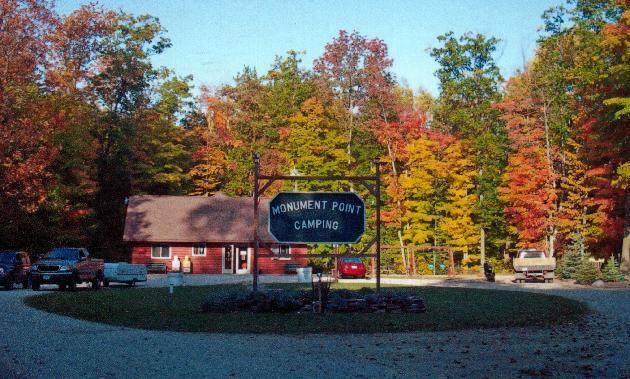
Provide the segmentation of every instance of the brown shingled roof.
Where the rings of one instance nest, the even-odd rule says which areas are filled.
[[[252,242],[253,238],[253,197],[229,197],[223,194],[217,194],[211,197],[191,196],[161,196],[147,195],[130,197],[127,210],[123,240],[133,242]],[[269,199],[260,199],[260,210],[259,237],[266,242],[277,242],[267,231]]]

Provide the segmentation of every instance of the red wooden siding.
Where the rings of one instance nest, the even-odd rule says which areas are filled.
[[[151,247],[154,245],[147,243],[134,243],[132,249],[131,262],[136,264],[159,263],[165,263],[169,271],[171,270],[172,260],[176,254],[182,263],[185,256],[190,257],[192,274],[222,274],[222,262],[223,244],[206,244],[206,256],[192,256],[192,251],[193,243],[159,243],[170,246],[171,254],[170,259],[156,259],[151,257]],[[308,262],[308,258],[304,257],[298,257],[287,259],[281,259],[266,257],[259,257],[259,269],[261,274],[266,274],[277,275],[284,274],[284,264],[298,264],[302,266],[307,266]],[[291,253],[307,253],[307,246],[291,246]],[[269,254],[269,249],[265,248],[260,248],[260,254]],[[253,267],[253,255],[250,261],[250,272]]]

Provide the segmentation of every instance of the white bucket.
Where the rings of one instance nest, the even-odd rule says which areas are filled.
[[[297,279],[299,283],[310,283],[312,278],[312,267],[304,267],[302,268],[298,268],[296,269],[297,275]]]

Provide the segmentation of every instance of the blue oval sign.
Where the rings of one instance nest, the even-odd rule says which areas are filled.
[[[307,193],[281,192],[272,199],[269,205],[269,233],[282,243],[332,243],[336,244],[355,243],[360,239],[365,230],[365,206],[363,200],[354,193],[345,192],[339,193],[313,192]]]

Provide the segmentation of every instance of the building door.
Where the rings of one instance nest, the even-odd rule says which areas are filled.
[[[248,274],[250,271],[249,266],[250,268],[250,258],[249,249],[245,246],[234,246],[235,255],[236,271],[237,274]]]
[[[230,274],[234,273],[234,245],[226,245],[223,247],[222,260],[222,273],[226,274]]]

